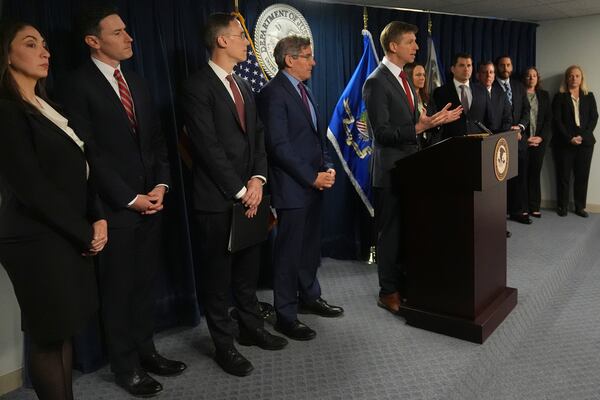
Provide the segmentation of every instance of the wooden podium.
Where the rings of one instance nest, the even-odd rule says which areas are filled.
[[[517,140],[515,131],[489,136],[454,137],[446,140],[397,162],[393,178],[401,193],[401,235],[399,242],[401,261],[404,265],[406,282],[403,296],[407,299],[399,311],[409,325],[482,344],[517,305],[517,289],[506,287],[506,180],[517,174]]]

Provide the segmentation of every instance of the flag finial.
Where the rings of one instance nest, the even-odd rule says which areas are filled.
[[[432,35],[432,24],[431,15],[432,14],[428,13],[428,19],[427,30],[429,35]]]
[[[239,4],[238,0],[234,0],[234,6],[235,12],[239,12]]]

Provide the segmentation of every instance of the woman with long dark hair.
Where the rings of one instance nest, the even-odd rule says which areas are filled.
[[[522,77],[523,82],[526,88],[527,96],[530,106],[530,122],[527,142],[528,148],[528,206],[530,215],[537,218],[541,218],[540,206],[541,200],[541,187],[540,180],[543,161],[547,145],[551,137],[551,106],[548,92],[542,88],[540,84],[541,78],[536,67],[533,66],[526,69]]]
[[[574,176],[574,183],[573,187],[575,208],[575,213],[582,217],[587,217],[586,204],[588,181],[595,140],[593,133],[598,120],[598,114],[596,102],[593,93],[589,91],[586,85],[584,72],[580,66],[572,65],[566,69],[559,93],[556,94],[553,100],[553,138],[552,143],[556,167],[557,187],[557,212],[559,216],[566,216],[569,202],[569,188],[572,172]]]
[[[30,24],[7,22],[0,27],[0,262],[10,277],[22,314],[22,328],[30,337],[29,370],[35,391],[40,399],[72,399],[72,355],[71,338],[96,312],[98,305],[95,275],[91,257],[102,250],[107,241],[107,226],[95,194],[88,183],[89,170],[85,154],[85,144],[78,135],[75,127],[51,105],[44,92],[44,81],[48,74],[50,56],[44,39],[38,30]]]

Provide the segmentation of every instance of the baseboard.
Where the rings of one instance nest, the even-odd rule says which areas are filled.
[[[554,200],[542,200],[541,203],[541,207],[547,209],[552,209],[552,210],[556,209],[556,201]],[[586,212],[587,211],[591,213],[600,213],[600,204],[592,204],[588,203],[586,208]],[[575,205],[571,202],[569,205],[569,209],[573,210]]]
[[[0,377],[0,396],[2,396],[21,387],[23,382],[22,377],[23,371],[22,368],[1,376]]]

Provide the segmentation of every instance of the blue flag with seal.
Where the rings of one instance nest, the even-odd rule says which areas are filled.
[[[362,88],[366,80],[373,70],[378,66],[379,62],[371,34],[368,30],[363,30],[363,54],[349,82],[343,92],[335,108],[328,128],[327,135],[340,159],[343,167],[360,198],[367,208],[371,216],[375,216],[372,204],[372,193],[370,173],[370,163],[372,152],[372,138],[367,125],[367,113],[365,104],[362,98]]]

